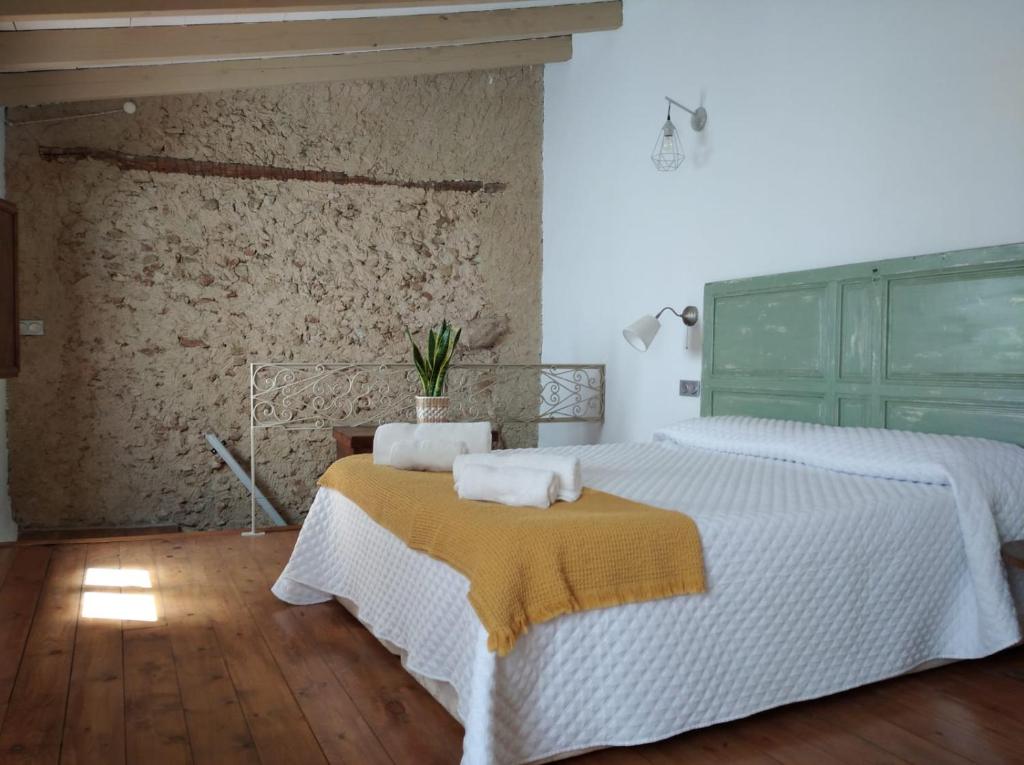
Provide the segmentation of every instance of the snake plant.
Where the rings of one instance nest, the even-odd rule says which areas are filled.
[[[461,334],[461,329],[456,329],[445,319],[438,329],[430,328],[425,353],[421,352],[407,327],[406,333],[412,346],[413,359],[421,384],[423,396],[435,397],[444,395],[446,376]]]

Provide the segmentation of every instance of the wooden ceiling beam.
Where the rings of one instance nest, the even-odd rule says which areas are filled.
[[[619,28],[622,22],[622,1],[458,13],[331,20],[183,26],[0,32],[0,73],[110,66],[128,66],[391,50],[485,43],[558,36]]]
[[[132,67],[120,67],[0,74],[0,104],[10,106],[178,94],[308,83],[447,73],[544,64],[569,60],[572,52],[571,36],[471,45],[315,56]]]
[[[375,11],[421,7],[506,2],[516,0],[0,0],[0,22],[73,20],[87,18],[184,16],[215,14],[219,15],[257,13],[352,11]]]

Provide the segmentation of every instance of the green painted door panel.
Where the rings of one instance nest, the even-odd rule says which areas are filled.
[[[957,378],[973,381],[1001,378],[1024,385],[1024,268],[990,273],[985,271],[965,274],[951,273],[928,277],[894,279],[889,284],[889,327],[887,373],[889,379],[920,377],[932,379]]]
[[[840,397],[839,402],[839,425],[854,427],[869,426],[871,422],[869,414],[869,400],[859,397]]]
[[[857,281],[841,284],[840,289],[841,309],[839,330],[840,336],[840,378],[844,380],[865,381],[871,378],[874,365],[874,354],[877,349],[875,339],[877,332],[873,317],[878,313],[879,301],[877,286],[873,281]]]
[[[855,426],[870,426],[978,436],[1024,444],[1024,244],[1015,244],[706,284],[702,415],[739,414]]]
[[[712,395],[711,414],[762,416],[766,409],[773,411],[776,418],[809,422],[821,422],[825,411],[825,399],[820,396],[777,393],[763,393],[740,391],[717,390]]]
[[[1017,406],[1003,406],[981,402],[920,401],[888,400],[885,404],[885,426],[890,428],[926,432],[939,432],[957,435],[977,436],[983,433],[986,438],[1020,443],[1020,435],[1024,430],[1024,408]]]
[[[825,377],[827,339],[821,335],[826,325],[827,299],[825,287],[820,286],[723,296],[715,305],[716,332],[721,341],[720,352],[715,357],[715,373],[722,375],[776,375]]]

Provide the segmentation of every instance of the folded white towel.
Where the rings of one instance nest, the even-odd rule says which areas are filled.
[[[396,469],[438,472],[450,472],[456,457],[466,453],[466,444],[461,441],[423,440],[396,441],[389,452],[389,464]]]
[[[490,452],[492,440],[492,430],[490,422],[425,423],[416,425],[415,440],[442,440],[461,441],[466,444],[467,453],[483,453]]]
[[[553,471],[514,467],[496,468],[481,464],[464,465],[455,484],[455,488],[460,498],[493,502],[514,506],[533,506],[547,509],[557,498],[558,477]]]
[[[558,499],[569,502],[579,499],[582,489],[582,483],[579,459],[574,456],[515,450],[506,450],[485,454],[468,454],[456,457],[453,467],[454,480],[458,482],[461,471],[471,465],[483,465],[495,468],[524,468],[551,471],[558,475]]]
[[[460,441],[465,444],[467,453],[489,452],[491,447],[491,426],[489,422],[461,422],[459,423],[389,423],[379,426],[375,432],[373,446],[373,460],[375,464],[389,464],[391,450],[395,442],[417,440],[442,441]]]

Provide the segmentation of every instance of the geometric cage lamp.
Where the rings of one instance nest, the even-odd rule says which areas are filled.
[[[690,114],[690,128],[696,132],[701,132],[707,124],[707,113],[704,107],[700,106],[696,110],[692,110],[677,101],[666,96],[665,98],[668,103],[668,114],[665,122],[659,131],[657,140],[651,155],[651,159],[656,169],[660,171],[673,171],[678,169],[682,164],[685,158],[682,146],[682,141],[678,130],[671,118],[671,109],[673,105],[685,111]]]
[[[680,313],[669,307],[662,308],[656,315],[643,315],[623,330],[623,335],[626,341],[637,350],[643,352],[647,351],[661,327],[660,318],[665,311],[669,311],[681,320],[686,329],[686,348],[689,349],[689,328],[696,325],[699,316],[698,309],[694,306],[687,306]]]

